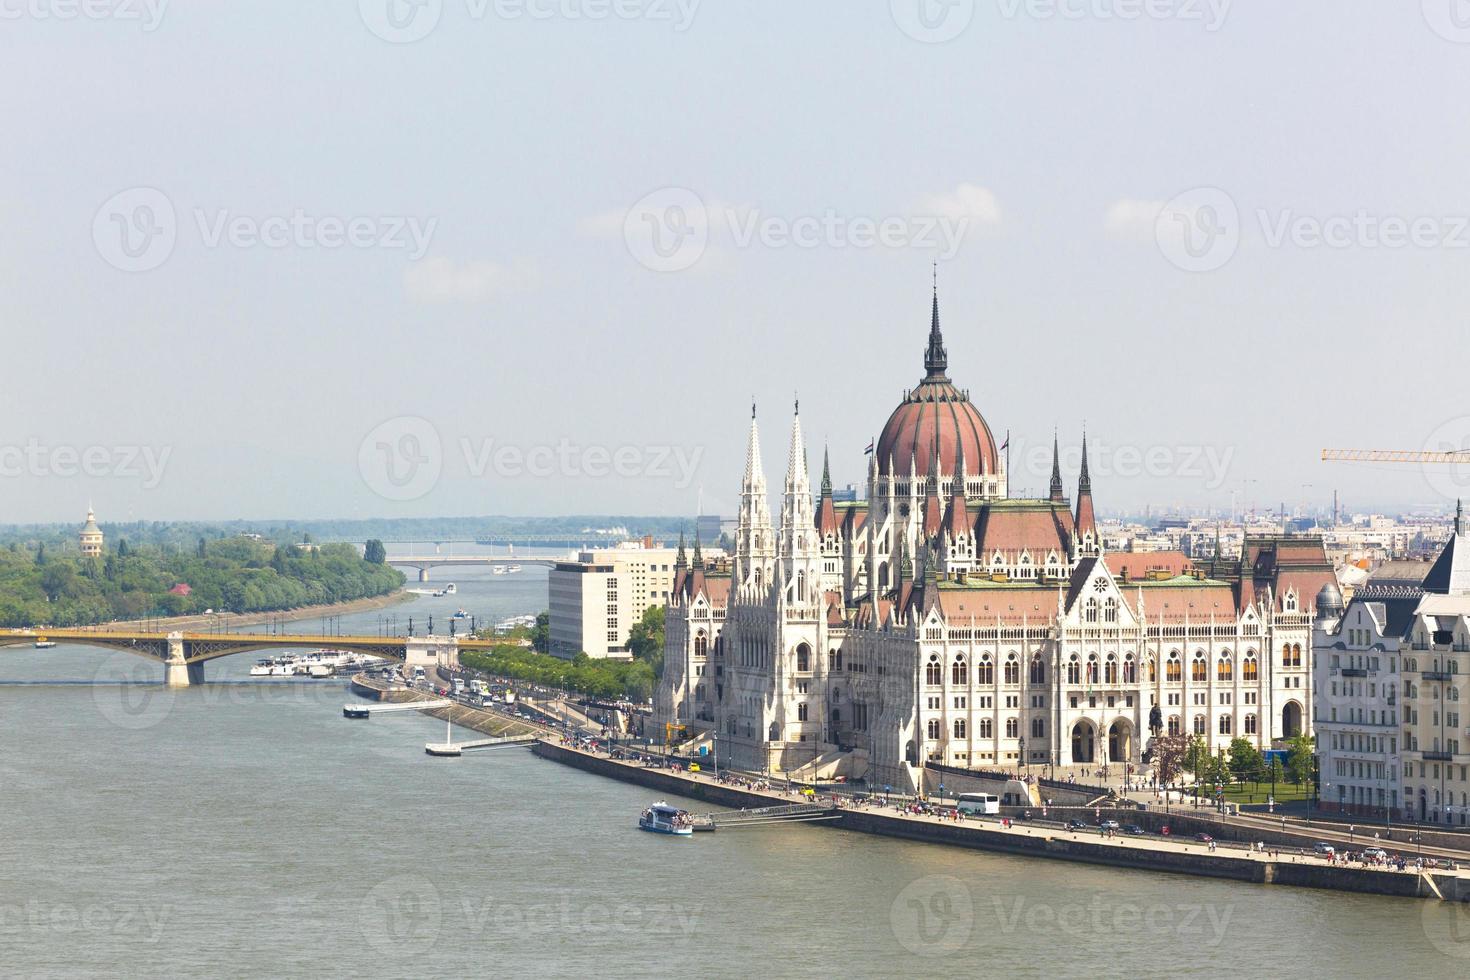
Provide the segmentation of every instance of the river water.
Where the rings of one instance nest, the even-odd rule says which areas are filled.
[[[251,679],[249,654],[207,664],[207,684],[176,693],[161,688],[159,667],[124,654],[62,647],[0,650],[0,975],[294,976],[307,975],[740,976],[935,975],[1090,976],[1464,976],[1470,968],[1470,915],[1437,904],[1220,882],[995,856],[800,825],[670,839],[633,829],[649,792],[539,760],[517,748],[440,761],[424,756],[423,743],[443,736],[442,723],[414,714],[390,714],[365,722],[342,719],[343,683]],[[372,632],[383,615],[445,617],[460,606],[488,621],[545,608],[545,570],[529,566],[517,576],[447,568],[460,593],[341,619],[342,632]]]

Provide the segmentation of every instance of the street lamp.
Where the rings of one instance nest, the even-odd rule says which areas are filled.
[[[1025,757],[1025,740],[1024,735],[1018,737],[1018,747],[1017,770],[1019,777]]]

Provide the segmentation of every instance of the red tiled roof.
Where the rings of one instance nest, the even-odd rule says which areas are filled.
[[[1193,568],[1193,562],[1181,551],[1160,551],[1158,552],[1112,552],[1105,554],[1103,560],[1110,573],[1115,577],[1122,577],[1125,572],[1130,579],[1144,579],[1148,572],[1159,570],[1167,571],[1172,578],[1190,572]]]
[[[1017,510],[987,507],[982,509],[976,525],[977,548],[982,557],[987,558],[996,551],[1009,554],[1029,551],[1033,562],[1043,562],[1050,551],[1056,551],[1059,556],[1067,554],[1067,534],[1069,521],[1064,522],[1060,516],[1066,513],[1065,508]]]
[[[979,624],[994,624],[998,618],[1002,625],[1018,625],[1024,620],[1031,624],[1044,624],[1054,620],[1057,608],[1057,589],[1049,587],[1038,586],[1022,588],[939,588],[938,601],[943,617],[952,625],[968,622],[972,618]]]

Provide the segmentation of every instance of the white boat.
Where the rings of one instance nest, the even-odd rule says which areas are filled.
[[[492,569],[494,575],[502,575],[506,574],[506,567],[502,565],[495,565]]]
[[[441,591],[442,595],[457,594],[457,586],[453,583],[447,583]]]
[[[470,614],[465,610],[461,608],[454,613],[451,618],[454,619],[465,619],[470,618]]]
[[[328,663],[316,663],[308,665],[308,676],[315,678],[330,678],[336,673],[336,669],[335,665]]]
[[[250,668],[249,672],[250,676],[267,676],[271,675],[274,664],[274,660],[268,658],[259,660]]]
[[[56,647],[57,642],[43,639],[40,639],[34,642],[34,649],[48,649]]]
[[[640,829],[650,832],[681,836],[691,836],[693,832],[693,817],[688,811],[672,806],[660,800],[644,810],[640,816],[638,825]]]
[[[272,662],[270,676],[293,676],[296,672],[296,667],[294,658],[280,658]]]
[[[507,573],[517,573],[521,571],[521,566],[518,564],[513,564],[507,567]]]

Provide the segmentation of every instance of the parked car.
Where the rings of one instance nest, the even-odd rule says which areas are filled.
[[[1145,835],[1146,831],[1139,825],[1132,823],[1123,825],[1122,829],[1124,833],[1133,836],[1140,836]]]
[[[1317,855],[1327,857],[1335,856],[1335,847],[1329,843],[1319,841],[1314,844],[1313,849]]]
[[[1106,831],[1116,831],[1120,829],[1120,825],[1117,820],[1108,819],[1100,821],[1099,826],[1100,829]]]
[[[1376,847],[1371,847],[1364,850],[1364,856],[1369,859],[1383,860],[1387,860],[1387,852],[1380,848]]]
[[[1083,830],[1087,829],[1087,825],[1084,821],[1074,818],[1068,820],[1065,825],[1067,830]]]
[[[1211,843],[1215,840],[1211,835],[1202,832],[1194,835],[1194,841],[1202,843]]]

